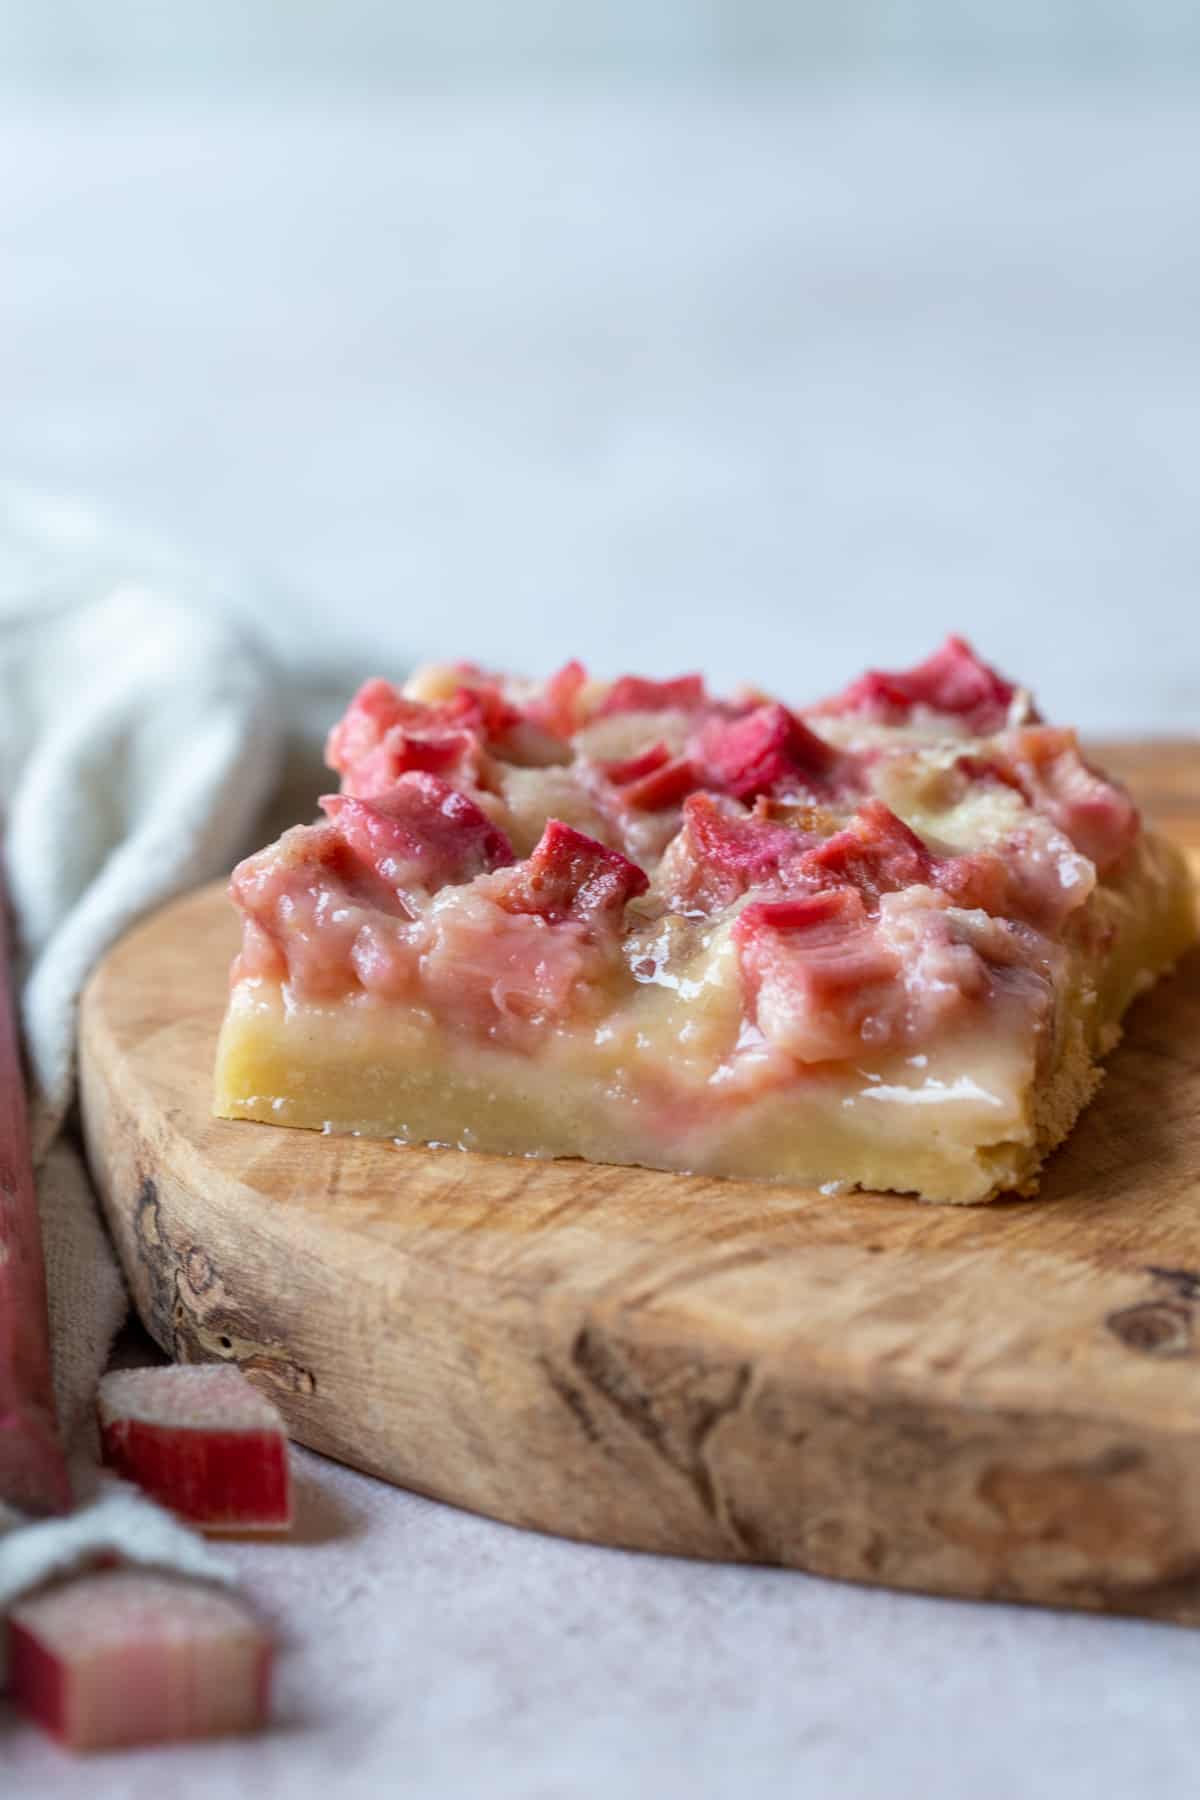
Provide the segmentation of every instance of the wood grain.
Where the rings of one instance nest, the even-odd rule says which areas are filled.
[[[711,1558],[772,1562],[897,1588],[1087,1607],[1200,1623],[1200,954],[1136,1008],[1101,1095],[1049,1168],[1040,1200],[938,1209],[895,1197],[844,1197],[579,1163],[522,1161],[326,1137],[209,1116],[210,1068],[236,926],[220,890],[206,890],[168,908],[123,940],[92,979],[82,1007],[83,1118],[92,1162],[140,1314],[158,1342],[179,1359],[233,1359],[276,1398],[300,1441],[391,1480],[513,1523],[595,1541]],[[1136,784],[1173,798],[1185,839],[1200,819],[1200,749],[1178,746],[1129,756]]]

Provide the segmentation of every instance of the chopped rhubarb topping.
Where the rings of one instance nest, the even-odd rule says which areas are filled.
[[[859,894],[847,887],[787,901],[752,903],[741,912],[733,928],[747,1000],[760,1031],[773,1046],[806,1063],[846,1058],[860,1049],[864,1041],[877,1042],[887,1034],[886,1021],[900,962],[881,940]]]
[[[988,968],[963,930],[961,916],[950,912],[942,896],[926,888],[889,893],[881,897],[878,916],[880,940],[895,954],[903,980],[904,1006],[893,1011],[893,1029],[902,1025],[916,1040],[923,1040],[961,1014],[965,1006],[983,1000],[989,988]]]
[[[1027,925],[957,908],[928,885],[885,893],[872,913],[855,889],[842,888],[806,897],[745,907],[734,927],[744,990],[757,1026],[769,1043],[803,1062],[845,1059],[870,1047],[927,1042],[992,996],[1020,1006],[1033,1026],[1045,1017],[1051,993],[1047,972],[1057,953],[1050,941]]]
[[[378,748],[389,731],[399,726],[419,727],[421,723],[429,724],[435,715],[434,709],[419,702],[406,700],[392,684],[381,678],[373,678],[364,683],[355,694],[345,714],[332,728],[326,740],[325,759],[329,767],[343,773],[350,771]]]
[[[613,683],[597,709],[595,717],[604,717],[623,712],[651,712],[672,710],[693,711],[709,703],[703,676],[692,674],[668,680],[656,680],[632,675],[621,677]]]
[[[615,925],[629,900],[646,891],[649,883],[643,870],[620,853],[556,819],[550,819],[530,858],[516,865],[495,889],[495,901],[508,912],[535,914],[551,922],[572,919],[591,924]]]
[[[431,774],[406,774],[387,795],[370,802],[343,794],[322,800],[330,822],[287,832],[277,845],[237,866],[229,890],[249,923],[235,971],[238,978],[286,979],[297,998],[330,999],[358,986],[395,1000],[408,997],[421,945],[420,910],[430,893],[463,884],[514,861],[507,838],[469,797]]]
[[[970,950],[983,971],[973,987],[965,976],[965,965],[960,962],[958,984],[968,999],[983,990],[993,999],[1019,1002],[1029,1013],[1033,1022],[1045,1019],[1052,1006],[1054,982],[1060,981],[1067,956],[1063,946],[1026,921],[994,917],[981,910],[964,910],[955,906],[941,912],[952,944]],[[890,942],[900,947],[904,932],[897,936],[896,927],[904,916],[932,915],[937,907],[947,908],[940,896],[916,892],[885,897],[880,912]],[[924,997],[926,1009],[936,1014],[942,1003],[932,980]],[[916,977],[930,966],[917,958]],[[934,967],[932,974],[940,978],[945,968]]]
[[[269,1699],[272,1653],[270,1639],[245,1605],[232,1594],[182,1577],[122,1567],[83,1575],[37,1592],[15,1605],[9,1616],[9,1685],[14,1703],[65,1746],[79,1751],[209,1737],[253,1730],[265,1723]]]
[[[472,732],[441,729],[416,732],[397,727],[389,731],[377,750],[357,763],[345,778],[345,792],[370,798],[388,793],[402,776],[413,771],[422,771],[453,778],[472,785],[482,785],[483,767],[478,738]]]
[[[1095,886],[1094,868],[1043,818],[1036,816],[1000,844],[974,852],[935,859],[933,884],[956,905],[1021,920],[1043,931],[1057,931],[1071,912],[1085,903]]]
[[[1016,688],[979,659],[962,637],[950,636],[937,652],[916,667],[900,672],[869,671],[838,695],[811,709],[817,714],[865,714],[884,724],[905,723],[918,706],[959,719],[974,735],[986,735],[1003,729]]]
[[[715,787],[745,801],[783,787],[809,789],[829,774],[838,760],[838,753],[783,706],[769,702],[736,719],[710,719],[697,734],[691,750],[700,772],[697,785]]]
[[[659,741],[637,756],[600,765],[604,775],[619,790],[622,803],[638,811],[652,812],[677,804],[697,786],[697,775],[691,760],[684,756],[673,756],[666,744]]]
[[[809,849],[819,840],[815,834],[800,827],[745,814],[707,793],[696,793],[685,802],[680,832],[668,851],[661,882],[672,898],[688,910],[709,912],[725,907],[752,888],[778,887],[785,890],[796,885],[794,874]]]
[[[1126,794],[1086,765],[1072,734],[1023,725],[1025,698],[956,637],[909,671],[871,672],[826,705],[798,714],[758,693],[718,701],[693,674],[669,682],[628,675],[601,689],[572,661],[539,686],[461,665],[417,675],[403,695],[383,681],[365,684],[330,739],[330,761],[344,774],[342,794],[322,801],[329,822],[294,832],[235,873],[233,890],[247,918],[238,978],[287,984],[287,997],[328,999],[353,991],[423,1011],[436,1026],[537,1057],[543,1030],[587,1032],[602,1015],[640,1045],[643,1017],[627,1008],[634,985],[672,986],[690,998],[703,961],[705,1027],[731,1044],[742,994],[748,1003],[743,1047],[772,1069],[854,1055],[865,1044],[917,1044],[960,1026],[963,1008],[1019,1001],[1036,1030],[1045,1015],[1054,941],[1137,837],[1138,817]],[[1106,929],[1101,909],[1088,909],[1071,945]]]
[[[1046,972],[1055,952],[1048,939],[1028,925],[993,918],[982,910],[964,910],[931,888],[915,888],[884,895],[880,901],[878,923],[880,939],[896,957],[902,974],[903,1006],[897,1005],[892,1014],[892,1033],[914,1043],[926,1042],[961,1019],[968,1010],[991,998],[1020,1006],[1030,1027],[1044,1019],[1051,994]]]
[[[432,910],[429,941],[420,958],[421,997],[441,1021],[519,1048],[531,1048],[528,1030],[566,1017],[580,1003],[594,1008],[597,982],[615,962],[620,942],[615,924],[600,933],[575,917],[563,916],[550,920],[534,912],[508,910],[494,889],[510,879],[505,870],[474,888],[455,890]]]
[[[422,991],[440,1018],[458,1021],[499,1040],[519,1045],[526,1041],[527,1029],[562,1017],[579,1004],[594,1009],[602,976],[618,963],[626,902],[649,886],[644,872],[626,857],[560,821],[551,818],[530,857],[436,901],[429,918],[430,939],[419,960]]]
[[[860,807],[845,828],[812,849],[804,859],[802,875],[816,886],[849,885],[874,901],[882,893],[915,884],[927,884],[934,876],[934,860],[919,836],[880,800],[873,800]]]
[[[531,856],[435,903],[431,916],[431,940],[420,961],[423,993],[440,1018],[462,1022],[500,1042],[528,1048],[530,1030],[575,1011],[594,1012],[603,995],[602,982],[618,964],[626,903],[649,885],[643,871],[626,857],[560,821],[551,818]]]
[[[827,793],[834,770],[844,760],[836,749],[820,738],[784,707],[771,702],[735,717],[713,714],[695,731],[686,754],[673,756],[665,742],[656,742],[638,755],[602,765],[604,775],[619,791],[624,804],[638,811],[655,811],[678,804],[690,793],[703,789],[727,794],[746,802],[773,792]]]
[[[357,692],[343,718],[334,726],[326,742],[326,762],[343,777],[343,791],[371,799],[390,790],[401,776],[414,770],[451,776],[468,783],[485,784],[486,748],[504,740],[524,724],[522,714],[506,700],[497,682],[464,668],[462,685],[444,699],[428,702],[410,699],[381,678],[368,681]]]
[[[287,981],[296,997],[331,1000],[358,984],[354,963],[359,939],[367,932],[377,940],[382,933],[396,935],[409,927],[413,912],[405,895],[376,874],[370,863],[353,851],[333,822],[292,828],[273,847],[243,861],[232,873],[229,892],[247,920],[240,954],[234,965],[234,978]]]
[[[390,888],[417,884],[429,888],[466,881],[483,872],[513,862],[513,850],[506,836],[470,797],[430,773],[409,772],[386,794],[369,801],[343,794],[321,797],[320,804],[351,853]]]
[[[645,777],[657,773],[672,760],[672,753],[665,742],[658,740],[636,755],[629,758],[603,762],[600,766],[607,779],[617,786],[626,787],[634,785]]]
[[[934,855],[915,832],[877,799],[861,807],[844,829],[811,851],[796,871],[796,879],[824,886],[831,881],[854,886],[873,907],[882,895],[911,887],[934,887],[954,905],[1010,915],[1045,929],[1056,929],[1070,912],[1085,902],[1094,882],[1067,842],[1037,820],[1000,846],[959,855]]]
[[[540,693],[525,706],[525,714],[533,723],[561,738],[569,738],[583,723],[579,700],[587,681],[586,668],[577,660],[571,660],[545,682]]]
[[[112,1372],[101,1380],[97,1399],[103,1460],[120,1475],[193,1524],[209,1530],[285,1530],[291,1519],[287,1434],[278,1410],[237,1368],[222,1364],[195,1364]]]
[[[1123,788],[1094,771],[1082,757],[1074,731],[1039,726],[1013,733],[1003,740],[1003,750],[1013,775],[1031,804],[1041,810],[1102,873],[1117,863],[1134,843],[1141,825],[1137,808]]]
[[[788,896],[845,887],[859,893],[870,911],[877,910],[881,896],[910,887],[934,887],[952,904],[1014,917],[1046,930],[1056,930],[1069,913],[1085,902],[1095,882],[1088,869],[1066,840],[1037,818],[1004,846],[958,855],[935,855],[915,833],[879,799],[865,802],[841,830],[824,837],[800,824],[784,824],[736,813],[709,795],[697,794],[685,804],[681,831],[669,850],[659,885],[682,907],[709,912],[726,906],[751,889]],[[824,816],[815,810],[806,815],[815,825]]]
[[[447,723],[478,732],[490,740],[500,739],[522,723],[523,713],[507,699],[498,680],[464,664],[460,671],[464,676],[463,686],[440,705]]]
[[[416,769],[475,783],[481,776],[482,754],[476,719],[464,717],[457,696],[446,702],[427,704],[406,698],[384,680],[369,680],[357,693],[342,720],[330,732],[326,746],[327,765],[342,774],[345,791],[368,799],[389,791],[403,775]]]
[[[364,953],[379,955],[386,941],[391,950],[389,980],[373,982],[402,998],[407,982],[404,971],[413,956],[405,943],[414,912],[406,896],[377,878],[349,849],[332,824],[292,828],[271,853],[264,852],[241,863],[231,877],[230,894],[247,920],[241,951],[234,965],[234,979],[285,981],[295,998],[332,1001],[360,983],[358,967]]]

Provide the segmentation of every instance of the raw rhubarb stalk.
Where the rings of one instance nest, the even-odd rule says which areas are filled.
[[[109,1466],[184,1519],[207,1530],[280,1530],[290,1525],[291,1509],[286,1429],[277,1410],[237,1368],[222,1364],[196,1364],[110,1372],[100,1383],[98,1402],[103,1459]]]
[[[55,1424],[43,1255],[27,1123],[25,1090],[20,1058],[4,896],[0,888],[0,1502],[34,1514],[62,1511],[70,1502],[66,1467]]]
[[[45,1730],[71,1749],[84,1750],[213,1736],[253,1730],[264,1722],[268,1707],[272,1654],[268,1636],[242,1602],[225,1591],[178,1576],[130,1568],[93,1572],[36,1592],[15,1606],[9,1616],[9,1683],[12,1700]]]

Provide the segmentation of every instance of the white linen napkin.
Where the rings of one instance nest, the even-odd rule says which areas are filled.
[[[4,858],[18,945],[22,1016],[29,1069],[31,1126],[46,1260],[56,1399],[66,1449],[86,1465],[95,1389],[128,1306],[122,1278],[101,1222],[82,1159],[66,1125],[74,1094],[75,1017],[79,991],[94,961],[135,919],[176,893],[224,871],[243,852],[279,774],[281,737],[276,685],[263,658],[218,610],[193,573],[151,540],[134,539],[85,508],[48,500],[0,484],[0,796],[5,812]],[[101,1497],[68,1520],[28,1525],[11,1513],[0,1517],[0,1614],[22,1590],[102,1549],[215,1576],[222,1566],[199,1540],[135,1495],[101,1490]]]

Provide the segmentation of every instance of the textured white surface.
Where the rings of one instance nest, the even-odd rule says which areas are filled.
[[[1194,728],[1200,708],[1197,571],[1200,244],[1194,206],[1200,114],[1186,95],[937,100],[807,98],[776,92],[756,97],[405,103],[367,113],[13,114],[0,121],[0,460],[26,477],[102,495],[196,543],[258,565],[256,619],[285,653],[362,667],[449,648],[543,668],[579,648],[602,669],[695,662],[805,695],[845,677],[870,652],[902,661],[955,624],[1042,689],[1052,709],[1097,727]],[[541,1540],[435,1506],[302,1456],[298,1541],[229,1550],[287,1634],[278,1729],[262,1741],[72,1764],[0,1711],[3,1791],[53,1800],[207,1800],[213,1795],[649,1800],[776,1794],[852,1800],[1083,1800],[1194,1788],[1200,1636],[1160,1627],[873,1594],[787,1574],[672,1563]]]
[[[931,1600],[843,1587],[778,1571],[730,1569],[634,1556],[525,1535],[396,1491],[298,1454],[298,1535],[290,1542],[230,1545],[221,1553],[241,1571],[243,1591],[284,1629],[274,1731],[258,1741],[71,1763],[27,1728],[0,1726],[5,1792],[39,1800],[189,1800],[252,1794],[255,1800],[387,1800],[409,1794],[437,1800],[792,1800],[1092,1800],[1194,1792],[1200,1636],[1163,1627]]]

